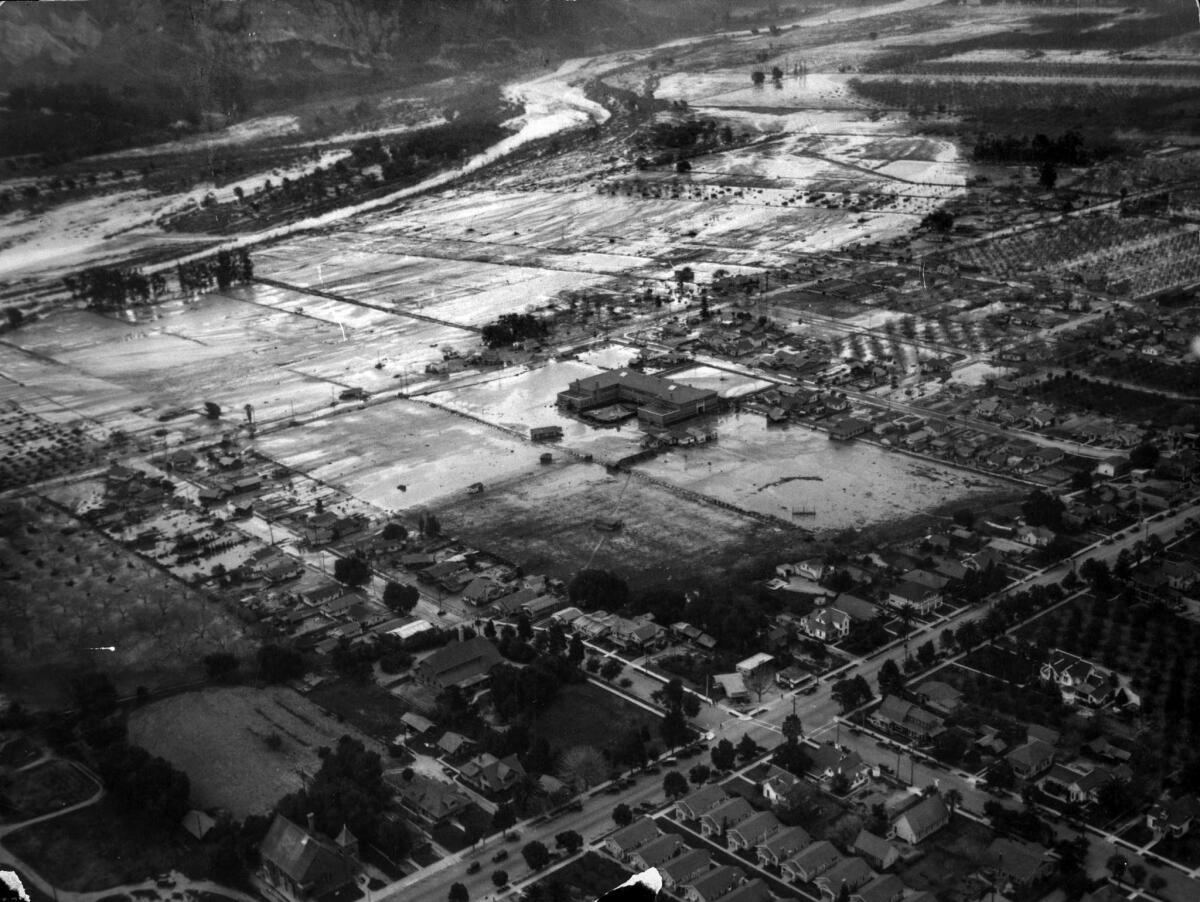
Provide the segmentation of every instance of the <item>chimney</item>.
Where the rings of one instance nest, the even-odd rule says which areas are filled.
[[[459,624],[456,629],[457,637],[458,641],[460,642],[464,641],[464,628],[462,624]]]
[[[307,815],[307,821],[308,829],[311,834],[316,832],[315,820],[315,816],[313,812],[309,812]]]

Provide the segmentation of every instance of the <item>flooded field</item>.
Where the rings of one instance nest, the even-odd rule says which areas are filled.
[[[768,427],[762,415],[732,413],[718,419],[719,441],[699,447],[673,450],[639,466],[639,470],[670,483],[757,512],[787,519],[794,517],[796,524],[812,530],[833,530],[894,521],[948,502],[1003,488],[1004,483],[944,468],[869,444],[833,442],[823,433],[801,427]]]

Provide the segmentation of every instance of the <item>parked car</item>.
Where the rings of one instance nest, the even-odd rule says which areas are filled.
[[[501,863],[509,857],[509,852],[505,849],[501,849],[494,854],[492,858],[493,863]]]

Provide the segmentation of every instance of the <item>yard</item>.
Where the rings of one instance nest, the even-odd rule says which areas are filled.
[[[401,729],[400,718],[409,710],[402,702],[389,692],[377,686],[366,686],[345,680],[323,682],[306,695],[309,700],[330,714],[340,723],[344,721],[356,729],[383,742],[389,742]]]
[[[206,851],[180,828],[167,835],[158,827],[148,829],[135,822],[105,799],[80,810],[27,827],[5,837],[4,844],[11,852],[60,889],[78,892],[90,892],[141,881],[174,870],[197,879],[209,877]]]
[[[613,747],[628,731],[647,726],[654,741],[661,743],[658,737],[658,716],[590,683],[563,686],[555,699],[537,718],[532,725],[533,736],[542,736],[554,747],[563,750],[582,745],[601,749]]]
[[[0,790],[0,821],[20,822],[69,807],[89,798],[100,789],[99,785],[76,766],[66,760],[54,759],[12,775],[9,783]]]
[[[969,876],[978,871],[985,851],[992,838],[992,833],[987,827],[955,814],[950,824],[921,845],[922,856],[913,862],[899,867],[897,874],[906,885],[914,889],[930,891],[941,898],[941,893],[964,888]]]
[[[308,700],[289,689],[274,687],[262,690],[238,687],[208,689],[174,696],[138,709],[129,719],[129,740],[164,758],[188,774],[191,784],[193,805],[199,808],[222,807],[238,818],[268,812],[282,796],[302,788],[304,775],[313,775],[320,767],[318,748],[332,746],[346,733],[362,740],[369,750],[382,751],[377,744],[362,736],[353,726],[341,723]],[[280,737],[278,750],[268,746],[274,736]]]

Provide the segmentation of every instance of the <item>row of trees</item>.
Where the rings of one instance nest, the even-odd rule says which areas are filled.
[[[528,339],[542,340],[549,335],[549,326],[546,321],[532,314],[526,313],[511,313],[501,315],[498,320],[483,327],[482,340],[489,347],[493,348],[506,346]]]
[[[987,134],[978,136],[973,149],[973,158],[979,162],[1014,164],[1052,164],[1070,166],[1086,166],[1091,162],[1089,154],[1084,148],[1084,137],[1075,131],[1068,131],[1055,138],[1038,133],[1032,139],[1026,135],[1005,135]]]
[[[64,284],[73,298],[86,301],[89,306],[101,310],[122,310],[131,305],[146,304],[157,301],[168,289],[167,278],[161,271],[147,275],[138,269],[117,267],[92,267],[64,278]],[[208,257],[178,265],[175,273],[181,292],[206,291],[215,287],[225,290],[233,286],[250,282],[253,277],[253,267],[248,249],[243,248],[230,251],[222,251]]]

